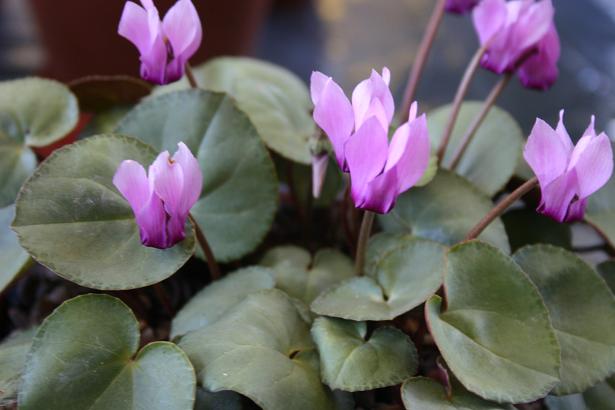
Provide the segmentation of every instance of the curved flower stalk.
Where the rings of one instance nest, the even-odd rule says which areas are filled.
[[[165,84],[179,80],[183,76],[187,62],[194,54],[200,46],[202,38],[202,28],[198,14],[191,0],[178,0],[168,11],[163,20],[160,19],[158,11],[152,0],[141,0],[142,7],[133,2],[126,2],[118,28],[118,33],[133,43],[139,49],[141,64],[140,74],[142,78],[156,84]]]
[[[154,162],[150,165],[148,175],[142,165],[132,160],[126,160],[121,163],[114,176],[113,183],[129,203],[134,213],[140,232],[141,241],[145,246],[163,249],[171,247],[185,238],[185,233],[184,229],[190,210],[200,197],[203,181],[202,174],[198,162],[184,143],[180,142],[176,153],[171,157],[168,151],[161,152]]]
[[[542,198],[537,211],[550,217],[560,222],[567,221],[582,220],[587,203],[587,198],[607,183],[613,173],[613,156],[611,144],[608,136],[604,132],[597,135],[594,128],[594,117],[592,116],[589,127],[574,147],[563,122],[563,109],[560,113],[559,122],[555,130],[542,120],[537,118],[524,150],[524,157],[536,175],[541,189]]]
[[[356,207],[379,213],[388,213],[393,207],[398,196],[418,182],[429,164],[430,148],[425,113],[417,118],[417,107],[416,102],[411,106],[409,120],[396,130],[389,145],[388,132],[394,114],[394,102],[389,88],[390,74],[388,69],[384,68],[381,75],[373,70],[370,78],[359,83],[352,93],[352,105],[341,88],[332,79],[319,72],[313,72],[311,82],[311,94],[315,106],[314,119],[327,135],[332,143],[337,161],[343,171],[350,173],[353,199]]]
[[[470,11],[478,4],[480,0],[447,0],[446,5],[446,11],[451,13],[462,14],[466,13]]]
[[[509,1],[501,0],[483,0],[473,11],[474,26],[481,44],[486,49],[481,61],[481,66],[498,74],[519,71],[520,79],[525,86],[533,88],[547,89],[554,83],[558,75],[557,67],[560,51],[559,39],[553,22],[554,10],[551,0],[513,0]]]

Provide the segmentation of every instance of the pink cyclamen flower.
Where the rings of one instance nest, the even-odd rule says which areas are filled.
[[[178,80],[183,76],[186,63],[194,54],[200,46],[202,38],[202,28],[198,14],[191,0],[179,0],[170,8],[162,21],[152,0],[141,0],[142,7],[135,3],[130,1],[126,3],[119,24],[118,33],[133,43],[139,49],[141,64],[141,78],[156,84],[166,84]]]
[[[466,13],[470,11],[478,4],[480,0],[447,0],[445,7],[446,11],[458,14],[462,14]]]
[[[311,97],[315,107],[313,115],[315,121],[327,135],[333,146],[338,163],[344,172],[348,172],[348,168],[344,157],[344,146],[354,131],[359,129],[366,119],[375,116],[383,128],[388,129],[394,114],[394,101],[389,88],[390,72],[385,66],[381,75],[373,70],[370,77],[357,85],[353,91],[351,104],[341,87],[331,78],[319,72],[313,72],[311,78]]]
[[[140,231],[141,242],[146,246],[162,249],[171,247],[185,238],[184,227],[191,208],[197,201],[201,194],[203,179],[199,164],[186,145],[180,142],[176,153],[171,157],[168,151],[161,152],[150,166],[147,175],[143,166],[134,160],[125,160],[119,165],[112,182],[129,203],[135,215],[136,221]]]
[[[352,197],[356,207],[380,213],[387,213],[392,209],[398,196],[417,183],[428,167],[430,152],[430,146],[425,113],[417,118],[417,104],[413,103],[410,111],[409,120],[396,130],[389,145],[388,134],[394,111],[394,102],[388,86],[390,79],[390,72],[385,68],[382,75],[373,71],[369,79],[362,81],[354,90],[351,104],[341,88],[332,79],[318,72],[313,72],[311,85],[312,99],[315,105],[314,114],[315,121],[325,132],[331,141],[338,163],[343,170],[350,173]]]
[[[587,198],[607,183],[613,173],[613,154],[609,137],[604,133],[596,135],[593,115],[587,129],[574,147],[563,122],[563,109],[560,113],[560,120],[555,130],[542,120],[537,118],[524,150],[524,157],[536,175],[540,185],[542,198],[537,211],[542,213],[560,222],[582,220],[587,203]]]
[[[552,24],[546,35],[542,38],[538,44],[536,53],[527,58],[522,64],[518,71],[518,75],[522,84],[526,87],[541,90],[545,90],[549,88],[556,82],[559,72],[557,65],[560,55],[560,43],[558,34],[554,25]]]
[[[480,63],[483,67],[499,74],[515,71],[529,56],[537,51],[538,44],[549,31],[553,24],[554,9],[550,0],[513,0],[509,1],[501,0],[484,0],[473,10],[473,22],[481,44],[487,49]]]

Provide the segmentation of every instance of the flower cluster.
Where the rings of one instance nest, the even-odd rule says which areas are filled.
[[[380,213],[387,213],[392,209],[398,196],[418,182],[429,164],[430,147],[425,114],[417,118],[417,103],[412,104],[408,121],[397,128],[389,145],[388,132],[394,115],[394,102],[389,88],[390,74],[388,69],[384,67],[382,74],[372,71],[371,76],[357,85],[352,94],[352,104],[348,99],[339,85],[331,78],[319,72],[313,72],[311,79],[311,94],[314,105],[314,120],[324,131],[331,141],[337,161],[342,170],[350,173],[353,200],[356,207]]]

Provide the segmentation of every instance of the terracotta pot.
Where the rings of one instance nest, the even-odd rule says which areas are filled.
[[[31,0],[41,40],[45,49],[46,63],[40,75],[66,81],[92,74],[121,74],[138,75],[138,55],[133,45],[117,34],[117,26],[125,0]],[[196,64],[214,56],[223,55],[241,55],[250,53],[255,39],[271,7],[272,0],[193,0],[201,17],[204,28],[204,37],[202,46],[192,61]],[[155,0],[162,16],[176,0]]]

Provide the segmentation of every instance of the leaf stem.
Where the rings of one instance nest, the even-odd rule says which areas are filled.
[[[417,54],[410,73],[404,94],[401,114],[402,122],[407,122],[410,106],[413,101],[419,81],[425,66],[439,27],[445,11],[446,0],[438,0],[434,8],[418,50]]]
[[[199,225],[191,214],[189,218],[194,227],[197,239],[198,242],[206,258],[206,261],[208,265],[212,280],[216,280],[221,277],[220,270],[213,253],[207,240],[204,234]]]
[[[191,66],[188,61],[187,63],[186,61],[185,68],[185,74],[188,81],[190,85],[193,89],[197,89],[200,87],[199,86]]]
[[[480,61],[486,50],[486,46],[481,46],[476,52],[468,65],[455,95],[451,111],[445,130],[443,134],[437,151],[438,163],[442,161],[460,110],[462,104],[470,84],[479,65]]]
[[[365,256],[368,242],[372,227],[374,221],[375,213],[369,211],[365,211],[363,217],[358,240],[357,243],[357,248],[355,266],[355,272],[357,276],[361,276],[364,274]]]
[[[537,177],[534,177],[527,181],[506,197],[500,202],[477,224],[470,231],[465,238],[465,240],[471,240],[477,238],[488,225],[505,211],[512,204],[531,190],[538,185],[538,181]]]
[[[506,73],[495,85],[488,96],[485,100],[480,111],[471,124],[462,138],[462,140],[454,155],[449,168],[452,170],[456,169],[462,157],[477,131],[480,127],[496,101],[510,80],[512,75],[511,73]]]

